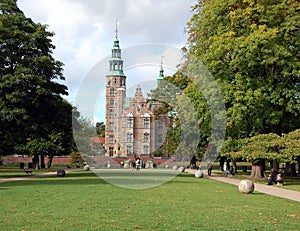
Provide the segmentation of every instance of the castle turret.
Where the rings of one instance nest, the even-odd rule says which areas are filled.
[[[121,155],[121,149],[120,142],[122,134],[121,135],[121,130],[122,117],[124,108],[124,104],[126,95],[126,77],[123,71],[123,61],[121,57],[121,51],[118,38],[118,28],[116,23],[116,34],[115,39],[113,43],[113,47],[111,51],[111,58],[109,61],[109,72],[106,76],[106,124],[105,145],[108,156],[117,156]]]

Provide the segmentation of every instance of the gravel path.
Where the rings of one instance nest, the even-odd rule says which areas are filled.
[[[274,186],[270,186],[266,184],[265,185],[263,184],[254,183],[254,189],[255,191],[274,196],[288,199],[300,202],[300,192],[286,189],[280,187]],[[238,185],[241,180],[232,178],[233,177],[225,177],[218,175],[213,175],[209,177],[207,176],[210,180],[211,179],[219,181],[226,183],[232,184],[238,186]],[[186,172],[193,174],[195,173],[195,170],[193,170],[187,169]]]

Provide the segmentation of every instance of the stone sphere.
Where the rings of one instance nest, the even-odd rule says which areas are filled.
[[[185,167],[179,167],[178,171],[183,172],[185,171]]]
[[[195,177],[197,178],[201,178],[205,175],[204,174],[202,170],[197,170],[195,173]]]
[[[241,180],[238,186],[239,191],[242,193],[248,194],[253,192],[254,190],[254,183],[250,180]]]
[[[173,165],[173,170],[177,170],[178,168],[179,167],[175,165],[174,167]]]
[[[89,171],[90,170],[90,166],[89,165],[85,165],[83,169],[85,171]]]

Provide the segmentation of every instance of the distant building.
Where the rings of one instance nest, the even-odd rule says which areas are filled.
[[[166,124],[168,124],[168,119],[167,115],[162,115],[159,119],[154,121],[154,112],[160,107],[159,103],[155,102],[149,105],[143,96],[141,87],[137,86],[135,94],[132,99],[126,98],[126,77],[123,71],[123,61],[121,57],[121,51],[118,38],[117,32],[113,45],[111,57],[109,61],[109,72],[106,76],[106,118],[105,141],[106,156],[124,156],[122,157],[133,155],[151,155],[151,153],[161,147],[166,129]],[[164,72],[161,66],[158,79],[164,78]]]

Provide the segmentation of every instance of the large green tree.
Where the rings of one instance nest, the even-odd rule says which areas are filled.
[[[72,124],[71,114],[72,106],[61,97],[67,94],[67,87],[57,81],[64,80],[62,69],[63,64],[53,58],[52,54],[54,47],[51,40],[53,33],[47,31],[47,26],[38,23],[34,23],[31,19],[26,17],[17,5],[16,0],[0,0],[0,47],[1,51],[0,56],[0,118],[0,154],[6,154],[21,153],[34,155],[43,157],[45,154],[49,155],[61,153],[69,153],[71,146],[71,130]],[[49,144],[49,147],[44,147],[45,144]],[[44,164],[42,161],[42,168]]]
[[[299,97],[300,77],[300,26],[300,5],[298,0],[230,0],[226,1],[220,0],[199,0],[193,9],[195,13],[188,24],[187,30],[189,35],[188,44],[186,48],[187,56],[197,56],[212,73],[223,93],[227,110],[227,141],[234,141],[259,134],[274,133],[280,135],[294,130],[300,127],[300,101]],[[230,147],[235,145],[226,145]]]

